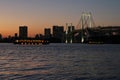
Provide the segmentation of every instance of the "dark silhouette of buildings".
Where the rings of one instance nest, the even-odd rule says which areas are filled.
[[[44,39],[44,36],[41,34],[36,34],[35,37],[35,39]]]
[[[0,41],[2,38],[2,34],[0,34]]]
[[[22,39],[27,39],[28,37],[28,27],[26,26],[20,26],[19,29],[19,38]]]
[[[100,27],[99,25],[99,27],[91,29],[88,29],[89,35],[91,36],[88,37],[88,41],[93,43],[96,42],[100,42],[104,43],[113,44],[120,43],[120,26],[110,26]]]
[[[64,26],[53,26],[53,37],[55,41],[53,42],[63,42],[64,34]]]
[[[44,37],[47,39],[51,38],[51,29],[49,28],[45,28],[44,31]]]
[[[15,40],[16,39],[18,38],[18,34],[16,32],[14,35]]]
[[[19,36],[16,32],[14,35],[15,36],[8,35],[10,36],[3,38],[1,33],[0,35],[0,42],[3,43],[12,43],[16,40],[18,39],[19,40],[28,40],[26,39],[31,40],[47,40],[51,42],[49,43],[61,43],[66,42],[66,38],[68,38],[68,42],[70,42],[72,40],[73,43],[81,43],[82,35],[81,36],[82,32],[84,32],[83,37],[84,35],[84,43],[100,43],[115,44],[120,44],[120,26],[104,26],[92,28],[87,28],[82,31],[81,29],[76,30],[74,26],[69,26],[67,27],[67,31],[68,35],[66,37],[66,32],[64,32],[64,26],[53,26],[52,29],[52,35],[51,33],[51,29],[49,28],[45,28],[44,31],[44,35],[40,34],[36,34],[35,37],[29,37],[28,39],[28,27],[26,26],[19,26]]]

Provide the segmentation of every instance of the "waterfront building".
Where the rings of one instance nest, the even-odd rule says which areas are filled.
[[[22,39],[27,39],[28,37],[28,27],[26,26],[20,26],[19,29],[19,38]]]
[[[0,34],[0,41],[2,38],[2,34]]]
[[[18,36],[18,34],[16,32],[14,36],[16,39]]]
[[[59,40],[59,42],[63,42],[64,32],[64,26],[53,26],[53,37]]]
[[[45,38],[50,38],[51,36],[51,29],[49,28],[45,28],[44,30],[44,34]]]
[[[35,37],[35,39],[43,39],[43,35],[41,34],[36,34]]]

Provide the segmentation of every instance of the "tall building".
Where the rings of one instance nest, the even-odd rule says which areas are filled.
[[[28,37],[28,27],[26,26],[20,26],[19,29],[19,38],[22,39],[27,39]]]
[[[2,34],[0,34],[0,41],[2,38]]]
[[[53,37],[57,39],[61,40],[61,43],[63,41],[64,33],[64,27],[62,26],[53,26]]]
[[[14,36],[16,39],[18,36],[18,34],[16,32]]]
[[[14,36],[15,39],[18,39],[19,38],[17,33],[15,33]]]
[[[45,28],[44,30],[44,34],[45,38],[50,38],[51,36],[51,29],[49,28]]]

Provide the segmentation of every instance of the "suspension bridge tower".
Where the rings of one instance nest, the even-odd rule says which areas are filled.
[[[91,12],[87,13],[83,12],[81,16],[81,18],[77,26],[78,27],[81,29],[81,43],[84,43],[86,35],[84,34],[87,32],[87,28],[91,28],[95,27],[95,24],[93,20]]]

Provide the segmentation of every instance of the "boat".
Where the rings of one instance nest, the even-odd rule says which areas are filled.
[[[41,45],[46,45],[50,43],[48,40],[15,40],[14,43],[15,44],[28,45],[38,45],[43,44]]]

